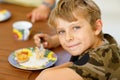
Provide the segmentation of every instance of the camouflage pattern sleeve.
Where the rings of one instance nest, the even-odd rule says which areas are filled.
[[[90,50],[83,55],[78,57],[78,58],[75,62],[74,60],[74,65],[69,68],[71,68],[75,70],[79,75],[83,77],[84,80],[120,80],[120,49],[116,46],[118,45],[113,44],[109,45],[110,44],[106,44],[96,49]]]

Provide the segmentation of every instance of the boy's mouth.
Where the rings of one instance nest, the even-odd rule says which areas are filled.
[[[76,44],[67,45],[67,48],[71,49],[69,50],[74,50],[79,47],[80,43],[76,43]]]

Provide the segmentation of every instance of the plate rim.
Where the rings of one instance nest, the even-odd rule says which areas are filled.
[[[4,16],[6,17],[2,20],[0,22],[3,22],[7,20],[11,17],[11,12],[10,11],[6,9],[4,9],[0,10],[0,11],[5,10],[6,10],[7,16],[8,17]]]

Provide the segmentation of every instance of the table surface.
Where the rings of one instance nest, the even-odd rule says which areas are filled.
[[[10,4],[4,3],[0,3],[0,9],[6,9],[10,11],[12,15],[11,18],[6,21],[2,22],[0,22],[0,80],[34,80],[37,75],[42,71],[40,70],[34,70],[36,71],[28,70],[24,70],[16,68],[9,64],[8,60],[8,56],[15,50],[22,48],[31,47],[35,47],[36,45],[35,46],[33,38],[34,34],[35,34],[39,32],[48,33],[46,34],[54,35],[55,33],[54,29],[52,29],[47,25],[47,21],[41,21],[34,23],[33,24],[33,28],[32,26],[31,32],[30,39],[26,41],[18,41],[13,38],[12,28],[12,24],[16,21],[24,20],[29,21],[30,21],[30,20],[26,18],[26,14],[33,10],[33,8],[31,7],[26,7]],[[58,58],[58,60],[55,65],[56,66],[66,62],[69,61],[70,55],[65,51],[60,47],[62,46],[58,47],[50,50],[54,51],[57,54]]]

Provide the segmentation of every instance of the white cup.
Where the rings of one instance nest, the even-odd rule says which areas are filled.
[[[32,27],[32,23],[31,23],[27,21],[16,21],[18,22],[14,22],[13,25],[13,34],[15,39],[18,40],[24,40],[22,41],[27,40],[29,39],[29,36],[31,32],[30,31]]]

